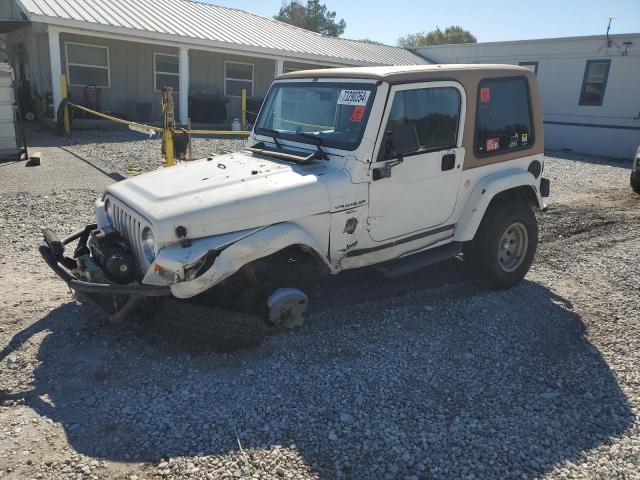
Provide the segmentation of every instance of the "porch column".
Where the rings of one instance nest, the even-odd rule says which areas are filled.
[[[57,119],[57,110],[62,100],[62,92],[60,80],[60,77],[62,73],[62,64],[60,48],[60,32],[50,26],[48,28],[48,36],[50,59],[51,80],[52,86],[52,91],[54,110],[53,108],[54,119]]]
[[[182,126],[186,128],[189,115],[188,108],[189,86],[189,68],[190,70],[189,61],[189,51],[188,47],[179,47],[179,106],[180,122]]]
[[[275,63],[275,78],[276,78],[283,73],[284,73],[284,60],[280,59],[277,59]]]

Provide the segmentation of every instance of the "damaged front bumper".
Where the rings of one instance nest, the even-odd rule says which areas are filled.
[[[143,285],[138,283],[121,284],[111,283],[96,283],[84,280],[73,273],[77,265],[76,260],[64,255],[65,246],[76,240],[82,242],[91,231],[96,228],[96,225],[88,225],[81,230],[60,241],[52,230],[48,229],[44,230],[44,238],[45,244],[39,247],[40,255],[49,266],[71,289],[86,295],[102,308],[108,312],[113,320],[117,320],[137,305],[143,297],[162,297],[171,295],[170,286]],[[111,309],[105,307],[104,297],[118,297],[119,301],[108,302],[116,306]]]

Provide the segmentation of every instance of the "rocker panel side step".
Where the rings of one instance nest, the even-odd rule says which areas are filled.
[[[396,278],[450,258],[461,252],[463,247],[463,242],[450,242],[448,244],[430,249],[374,266],[372,267],[381,272],[388,278]]]

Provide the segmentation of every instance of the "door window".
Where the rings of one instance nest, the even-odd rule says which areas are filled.
[[[533,133],[527,80],[523,77],[511,77],[507,78],[496,78],[483,80],[478,87],[475,144],[476,155],[486,156],[504,153],[511,151],[529,148],[533,143]]]
[[[397,129],[404,128],[408,125],[414,128],[419,141],[419,148],[414,154],[453,148],[457,147],[459,121],[461,109],[461,99],[459,91],[453,87],[436,87],[408,90],[402,90],[395,93],[387,123],[385,127],[383,140],[379,155],[379,160],[386,160],[398,157],[393,141],[393,132]]]

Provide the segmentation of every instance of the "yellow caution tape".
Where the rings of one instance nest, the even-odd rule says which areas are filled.
[[[102,118],[118,123],[129,126],[130,129],[143,133],[150,133],[148,131],[163,132],[162,128],[139,123],[122,119],[116,117],[92,110],[86,107],[69,102],[66,102],[68,106],[78,109],[96,116]],[[247,136],[252,132],[248,131],[211,130],[195,130],[177,129],[173,131],[174,134],[201,135],[216,135]]]
[[[206,135],[216,135],[247,136],[252,132],[248,131],[238,131],[216,130],[184,130],[180,129],[173,132],[176,134]]]
[[[145,129],[152,130],[158,132],[162,132],[162,128],[147,125],[125,120],[92,110],[82,106],[69,102],[67,102],[68,105],[96,116],[122,124],[130,126],[134,126],[141,129]]]

